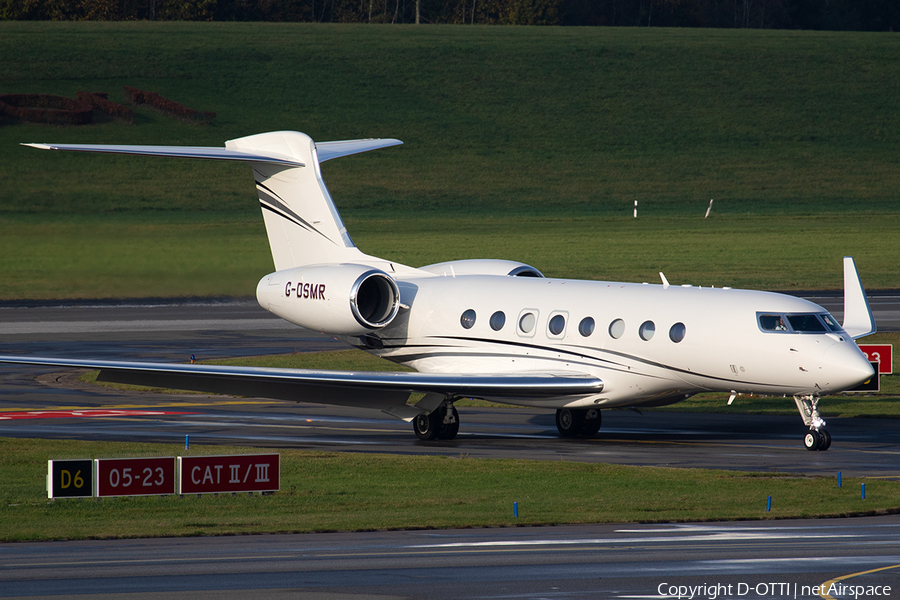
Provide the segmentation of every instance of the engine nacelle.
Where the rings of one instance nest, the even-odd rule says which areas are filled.
[[[543,274],[535,268],[524,263],[499,259],[470,259],[445,262],[420,267],[421,270],[439,275],[448,276],[471,275],[488,275],[543,278]]]
[[[306,328],[331,334],[353,336],[366,334],[388,325],[397,315],[400,305],[400,293],[397,284],[387,273],[371,267],[355,264],[331,264],[302,267],[275,272],[264,277],[259,283],[257,289],[257,298],[260,305],[271,312],[291,322]]]

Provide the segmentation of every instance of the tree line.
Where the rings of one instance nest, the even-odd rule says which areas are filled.
[[[692,27],[893,31],[900,29],[900,1],[895,0],[345,0],[0,0],[0,20],[164,20],[375,23],[430,23],[463,24],[600,26]]]

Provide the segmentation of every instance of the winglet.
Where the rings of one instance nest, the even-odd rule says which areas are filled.
[[[847,256],[843,258],[844,274],[844,307],[843,328],[854,340],[875,333],[877,329],[876,324],[854,262],[852,257]]]

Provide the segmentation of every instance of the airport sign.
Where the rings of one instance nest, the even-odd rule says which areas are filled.
[[[878,369],[879,374],[892,374],[892,344],[859,344],[860,349],[872,363],[877,362],[879,366]]]
[[[47,486],[48,498],[76,498],[93,497],[93,461],[89,459],[80,459],[76,460],[48,460]]]
[[[136,458],[96,459],[96,497],[163,495],[174,494],[176,489],[176,457],[158,457],[156,458]]]
[[[265,492],[278,491],[280,487],[280,454],[266,454],[264,455],[246,455],[179,457],[179,494],[254,492]]]

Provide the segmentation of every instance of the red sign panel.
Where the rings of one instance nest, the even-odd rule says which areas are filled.
[[[141,458],[99,459],[95,461],[97,466],[96,493],[97,497],[175,494],[176,487],[176,460],[173,456],[163,458]]]
[[[859,344],[859,348],[863,351],[871,362],[879,362],[879,374],[892,374],[892,344]]]
[[[267,455],[250,455],[178,457],[180,469],[179,494],[209,493],[258,492],[278,491],[280,487],[280,454],[269,454]]]

